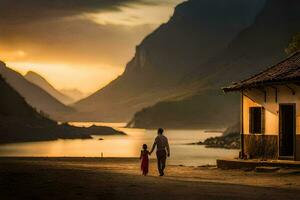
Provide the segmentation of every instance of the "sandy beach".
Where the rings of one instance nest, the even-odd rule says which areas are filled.
[[[0,199],[115,199],[175,199],[218,199],[300,199],[300,169],[282,169],[276,172],[265,173],[243,170],[222,170],[218,169],[214,166],[200,166],[196,167],[176,166],[168,166],[165,177],[158,177],[155,167],[155,160],[151,160],[150,171],[149,176],[145,177],[140,175],[139,166],[139,160],[136,158],[68,158],[0,158]]]

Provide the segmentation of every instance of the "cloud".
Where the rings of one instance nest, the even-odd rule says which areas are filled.
[[[144,0],[0,0],[0,24],[11,24],[26,23],[36,21],[51,19],[55,19],[65,17],[69,17],[79,15],[83,13],[95,13],[111,11],[117,11],[123,6],[130,6],[130,4],[142,4],[146,5],[153,4],[157,4],[158,1],[154,1]]]
[[[145,24],[159,24],[166,21],[170,17],[165,13],[171,13],[173,10],[173,6],[181,0],[151,0],[151,5],[149,2],[150,0],[144,0],[142,4],[131,4],[128,6],[120,8],[120,11],[116,12],[109,12],[91,13],[85,14],[86,17],[94,21],[99,24],[103,25],[107,24],[122,25],[133,26]]]
[[[84,67],[91,65],[119,67],[124,67],[126,63],[134,55],[135,45],[139,44],[143,37],[153,30],[154,27],[149,25],[142,25],[131,27],[116,25],[101,25],[87,19],[70,19],[66,21],[61,20],[57,21],[46,21],[38,23],[26,24],[11,27],[11,29],[0,30],[0,59],[11,61],[44,62],[56,62],[80,64]],[[24,52],[21,56],[20,52]]]

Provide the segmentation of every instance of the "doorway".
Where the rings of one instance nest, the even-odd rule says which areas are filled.
[[[280,104],[279,111],[279,157],[282,158],[293,159],[294,157],[294,149],[296,126],[296,105],[294,104]]]

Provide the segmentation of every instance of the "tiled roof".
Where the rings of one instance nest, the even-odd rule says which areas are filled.
[[[225,92],[241,90],[249,88],[259,87],[260,86],[271,85],[282,84],[287,83],[300,82],[300,51],[299,51],[294,54],[288,58],[262,72],[242,81],[233,84],[227,87],[222,88]]]

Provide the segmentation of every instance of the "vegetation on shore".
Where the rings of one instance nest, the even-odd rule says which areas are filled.
[[[240,147],[240,141],[239,124],[235,124],[235,125],[230,127],[225,130],[222,136],[216,137],[211,137],[202,142],[202,141],[197,142],[192,144],[199,145],[205,145],[205,147],[210,148],[218,148],[235,149],[239,149]]]
[[[202,145],[205,145],[205,147],[212,148],[218,148],[235,149],[239,149],[240,147],[240,134],[238,133],[231,133],[225,136],[216,137],[212,137],[207,139],[203,142],[200,141],[200,142],[194,144]]]

